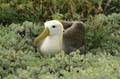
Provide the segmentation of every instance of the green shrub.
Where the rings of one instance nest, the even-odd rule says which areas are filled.
[[[112,13],[114,14],[106,16],[102,14],[98,15],[97,15],[94,17],[90,17],[88,21],[86,23],[86,34],[87,48],[90,52],[91,49],[91,51],[95,49],[93,48],[99,48],[103,50],[105,50],[114,55],[119,53],[120,52],[119,43],[120,45],[119,38],[120,40],[120,35],[119,30],[120,32],[120,26],[119,28],[120,24],[119,25],[120,17],[119,19],[120,15],[120,14]]]
[[[36,52],[33,46],[32,45],[32,41],[34,37],[34,35],[36,35],[40,33],[43,27],[41,25],[37,25],[31,22],[26,21],[22,24],[17,24],[5,25],[7,26],[0,25],[0,79],[119,79],[120,77],[120,52],[119,42],[120,36],[120,30],[119,23],[120,17],[119,19],[120,14],[114,14],[107,16],[100,14],[100,15],[90,18],[89,19],[85,24],[86,24],[86,32],[87,50],[87,54],[85,55],[80,55],[78,51],[71,52],[69,55],[64,53],[63,51],[59,53],[52,57],[45,57],[41,56],[40,52]],[[111,55],[111,54],[111,53],[115,55]]]
[[[107,14],[107,15],[112,13],[115,12],[119,13],[120,11],[120,6],[119,8],[120,1],[118,0],[48,0],[50,1],[46,0],[1,0],[0,3],[0,22],[4,24],[9,24],[13,22],[17,23],[21,23],[27,20],[28,21],[37,22],[51,19],[55,19],[74,20],[85,20],[90,16],[92,15],[93,16],[97,14],[103,13]]]

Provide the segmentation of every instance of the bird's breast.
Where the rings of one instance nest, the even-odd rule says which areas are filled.
[[[42,54],[45,54],[52,55],[61,51],[62,49],[62,38],[61,38],[57,36],[49,37],[50,36],[46,37],[41,46],[40,45],[40,50]]]

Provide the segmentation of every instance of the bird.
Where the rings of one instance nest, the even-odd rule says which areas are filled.
[[[78,49],[79,49],[81,53],[85,53],[85,29],[84,25],[82,21],[72,21],[74,22],[66,21],[62,21],[62,24],[65,26],[63,27],[67,29],[64,31],[63,38],[63,50],[67,53],[69,53]]]
[[[54,54],[58,53],[63,50],[64,51],[66,52],[64,53],[69,53],[78,49],[81,49],[81,47],[84,47],[84,27],[82,22],[71,22],[63,21],[53,20],[49,20],[51,21],[46,21],[44,24],[45,27],[42,33],[36,37],[33,41],[33,46],[36,46],[40,51],[43,55],[56,55]]]

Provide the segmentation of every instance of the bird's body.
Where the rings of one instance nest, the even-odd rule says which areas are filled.
[[[78,49],[81,50],[81,47],[85,47],[83,46],[84,44],[84,30],[83,23],[81,22],[75,22],[71,25],[72,26],[68,28],[64,31],[63,38],[63,43],[64,47],[63,48],[66,53],[69,53]]]
[[[81,46],[82,48],[83,43],[82,45],[82,40],[85,40],[80,38],[83,37],[83,33],[81,36],[81,34],[79,34],[83,32],[79,29],[82,29],[83,31],[83,27],[81,27],[81,23],[77,23],[73,24],[70,28],[66,27],[69,28],[63,32],[64,28],[62,27],[64,27],[62,23],[56,20],[53,20],[45,22],[45,30],[37,37],[35,39],[33,43],[33,45],[37,45],[40,50],[41,53],[45,55],[53,55],[60,52],[62,50],[63,50],[68,53],[75,50],[80,48]]]
[[[60,52],[62,49],[62,42],[63,44],[62,40],[62,36],[61,35],[59,36],[55,35],[57,36],[50,36],[46,37],[44,41],[41,45],[40,47],[41,53],[46,54],[47,54],[50,55],[48,54],[54,55],[56,53]]]

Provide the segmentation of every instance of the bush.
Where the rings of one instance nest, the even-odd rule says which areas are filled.
[[[94,17],[90,17],[88,21],[86,23],[86,37],[87,45],[87,49],[90,51],[94,50],[94,48],[99,48],[103,50],[107,51],[113,55],[119,53],[120,51],[119,47],[120,41],[119,43],[120,36],[120,32],[119,34],[120,29],[119,25],[120,26],[119,22],[120,20],[119,16],[120,18],[120,14],[112,13],[114,14],[106,16],[102,14],[97,15]]]
[[[36,52],[34,48],[31,43],[35,35],[39,34],[42,30],[42,26],[41,25],[37,25],[31,22],[26,21],[22,24],[17,24],[5,25],[7,26],[0,25],[0,75],[0,79],[51,79],[84,79],[82,78],[89,79],[119,79],[120,77],[120,71],[119,73],[120,67],[120,46],[119,48],[120,42],[119,43],[120,35],[120,30],[119,23],[120,17],[119,19],[120,14],[115,14],[114,12],[114,14],[106,16],[102,14],[91,17],[89,19],[85,24],[86,24],[86,34],[87,50],[87,54],[85,55],[80,55],[78,51],[71,52],[70,55],[65,54],[63,51],[56,55],[52,57],[45,57],[41,56],[40,52]]]
[[[92,15],[93,16],[97,14],[104,13],[107,15],[112,13],[115,12],[119,13],[120,11],[120,6],[119,8],[120,1],[118,0],[48,0],[50,1],[46,0],[1,0],[0,3],[0,22],[4,24],[9,24],[13,22],[17,23],[21,23],[27,20],[28,21],[37,22],[51,19],[55,19],[74,20],[85,20],[90,16]]]

